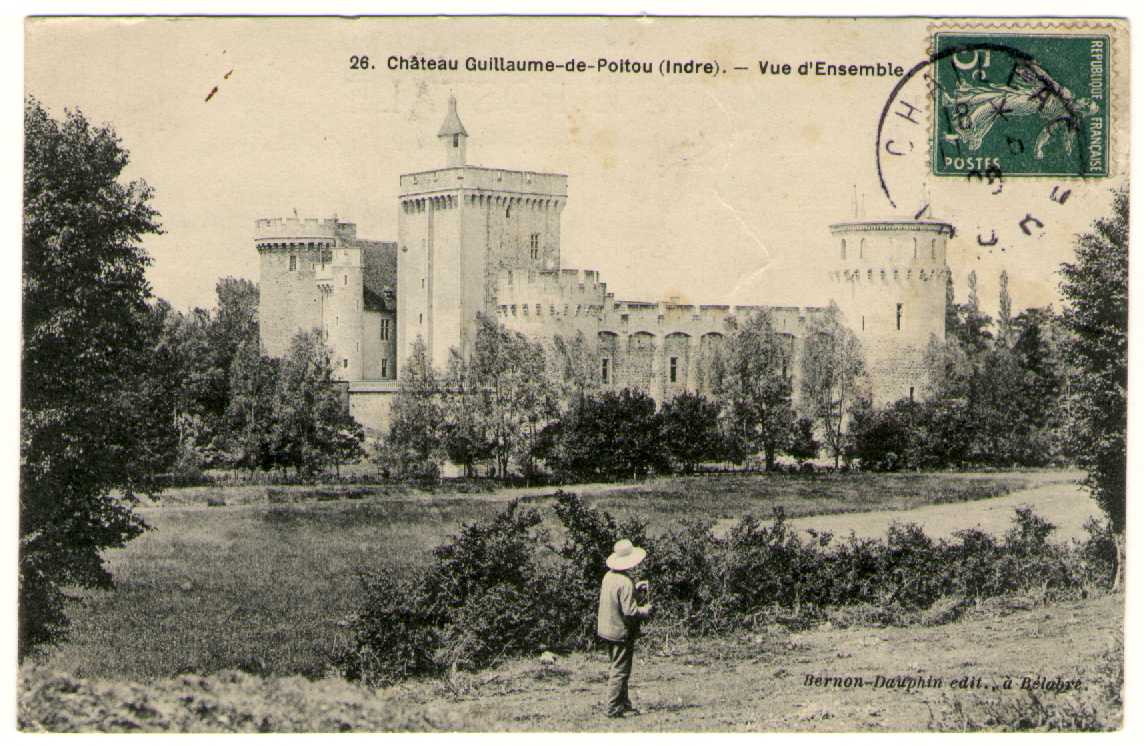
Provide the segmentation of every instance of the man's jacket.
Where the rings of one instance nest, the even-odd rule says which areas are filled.
[[[639,622],[647,617],[647,611],[637,605],[635,597],[635,587],[632,579],[622,572],[608,571],[602,582],[600,594],[598,614],[598,635],[607,640],[621,642],[638,635]]]

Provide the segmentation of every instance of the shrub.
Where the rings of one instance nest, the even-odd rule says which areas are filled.
[[[770,525],[746,515],[723,536],[715,534],[710,521],[685,521],[649,542],[644,524],[636,519],[621,523],[604,511],[589,507],[573,493],[554,494],[559,530],[544,529],[539,511],[514,503],[488,521],[464,526],[458,535],[434,550],[432,565],[414,582],[401,583],[384,574],[364,579],[364,606],[352,626],[352,641],[339,660],[348,677],[373,685],[388,684],[410,676],[480,668],[511,656],[588,647],[595,641],[596,604],[605,560],[617,539],[624,536],[650,549],[640,574],[651,583],[660,627],[705,634],[775,623],[799,629],[826,617],[841,624],[941,624],[957,619],[970,602],[1031,591],[1056,595],[1082,592],[1084,579],[1096,586],[1114,570],[1115,545],[1105,530],[1094,524],[1087,542],[1064,546],[1048,542],[1053,526],[1024,507],[1017,511],[1013,526],[1000,542],[978,530],[960,531],[952,541],[931,539],[915,524],[892,524],[885,540],[850,538],[836,543],[829,532],[803,538],[777,510]]]
[[[362,578],[364,601],[353,624],[354,638],[352,647],[343,651],[339,659],[347,678],[374,686],[391,684],[415,675],[436,672],[439,668],[436,653],[439,643],[439,634],[433,619],[426,611],[417,587],[412,583],[395,581],[388,574]]]

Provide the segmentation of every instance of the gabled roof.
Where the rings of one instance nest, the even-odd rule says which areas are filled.
[[[449,99],[449,108],[445,119],[438,133],[438,137],[442,137],[451,136],[455,134],[469,136],[460,119],[456,109],[456,101],[455,97],[451,95]]]

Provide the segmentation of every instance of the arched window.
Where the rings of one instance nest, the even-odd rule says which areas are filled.
[[[454,133],[456,134],[453,134],[453,147],[456,148],[459,146],[459,134]]]

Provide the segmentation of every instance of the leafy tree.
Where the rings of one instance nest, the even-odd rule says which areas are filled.
[[[1126,488],[1127,361],[1128,339],[1128,266],[1129,210],[1128,191],[1124,189],[1114,193],[1112,215],[1094,221],[1091,231],[1079,236],[1076,245],[1076,262],[1061,265],[1061,289],[1067,302],[1063,315],[1064,324],[1073,334],[1064,349],[1075,373],[1070,404],[1078,461],[1087,472],[1086,485],[1105,513],[1117,538],[1118,568],[1115,584],[1119,587],[1123,572]]]
[[[1008,272],[1003,270],[1000,274],[999,281],[999,295],[998,332],[997,342],[999,346],[1006,347],[1010,346],[1012,342],[1012,303],[1008,287],[1009,283]]]
[[[532,467],[532,454],[541,431],[555,413],[554,395],[548,382],[544,349],[521,334],[510,332],[492,318],[481,316],[471,357],[468,362],[470,387],[477,395],[477,415],[484,439],[495,462],[500,476],[507,478],[510,460],[516,458],[527,473]]]
[[[556,380],[559,396],[565,410],[575,403],[596,391],[599,386],[598,358],[582,331],[578,331],[570,340],[558,334],[553,339],[553,353],[552,361],[555,369],[551,379]]]
[[[807,335],[802,360],[801,390],[803,406],[819,425],[825,444],[833,455],[836,468],[848,442],[844,427],[850,407],[863,394],[865,363],[861,343],[853,332],[842,323],[837,306],[832,303],[826,314],[813,320]]]
[[[375,460],[384,469],[402,477],[437,478],[443,456],[441,427],[443,419],[442,395],[436,372],[430,362],[424,340],[419,335],[414,341],[410,356],[401,369],[397,394],[392,405],[389,431],[376,450]]]
[[[719,422],[720,408],[718,402],[709,399],[698,393],[684,392],[664,404],[659,412],[663,445],[673,462],[680,464],[685,472],[692,472],[700,462],[722,459],[724,450]]]
[[[110,588],[113,582],[100,557],[104,549],[121,546],[144,530],[144,523],[132,509],[140,494],[157,494],[155,475],[169,453],[156,452],[157,433],[171,425],[168,418],[155,416],[149,381],[155,337],[147,303],[151,291],[143,274],[150,261],[139,242],[144,235],[161,232],[157,213],[150,205],[152,190],[144,181],[120,182],[129,155],[110,126],[93,127],[80,111],[68,111],[62,120],[54,120],[36,99],[27,98],[24,111],[25,140],[23,238],[19,596],[19,656],[60,637],[66,625],[64,586]]]
[[[666,469],[668,464],[662,442],[660,419],[656,413],[655,401],[643,391],[626,388],[619,392],[608,391],[586,398],[561,419],[546,428],[546,439],[551,446],[545,455],[548,466],[562,476],[579,480],[612,480],[646,475],[649,471]]]
[[[924,421],[924,408],[921,403],[907,399],[902,399],[881,410],[874,409],[866,400],[855,407],[853,425],[853,444],[850,451],[851,457],[859,460],[862,468],[868,470],[895,471],[905,467],[917,467],[921,460],[920,448],[922,440],[920,435]]]
[[[343,390],[334,379],[329,350],[323,343],[321,332],[316,329],[308,332],[298,332],[293,338],[287,354],[280,364],[274,403],[274,453],[277,464],[282,467],[292,466],[299,472],[314,473],[330,463],[338,467],[343,460],[352,460],[360,454],[360,444],[364,438],[361,428],[349,414],[348,403]]]
[[[980,311],[976,271],[971,271],[968,276],[968,293],[967,302],[957,307],[957,316],[953,331],[955,338],[969,357],[975,358],[992,347],[993,334],[988,330],[992,323],[992,318]]]
[[[774,329],[769,310],[760,310],[740,324],[734,317],[728,319],[730,335],[723,358],[718,390],[729,440],[741,458],[752,453],[764,452],[768,471],[774,468],[776,452],[786,446],[795,418],[791,402],[791,381],[788,371],[788,349]]]
[[[279,361],[259,354],[259,341],[249,339],[238,347],[231,364],[227,421],[223,448],[229,455],[229,463],[234,466],[249,469],[252,473],[257,469],[268,470],[274,463],[275,401],[276,397]]]
[[[441,434],[445,453],[452,462],[464,465],[466,476],[473,475],[475,462],[492,456],[490,444],[484,437],[485,433],[481,426],[479,389],[474,386],[470,367],[460,352],[452,348],[444,385],[446,392],[443,398],[443,418]]]
[[[796,421],[789,442],[784,450],[799,463],[815,458],[818,454],[821,444],[815,439],[814,422],[808,417],[799,417]]]

